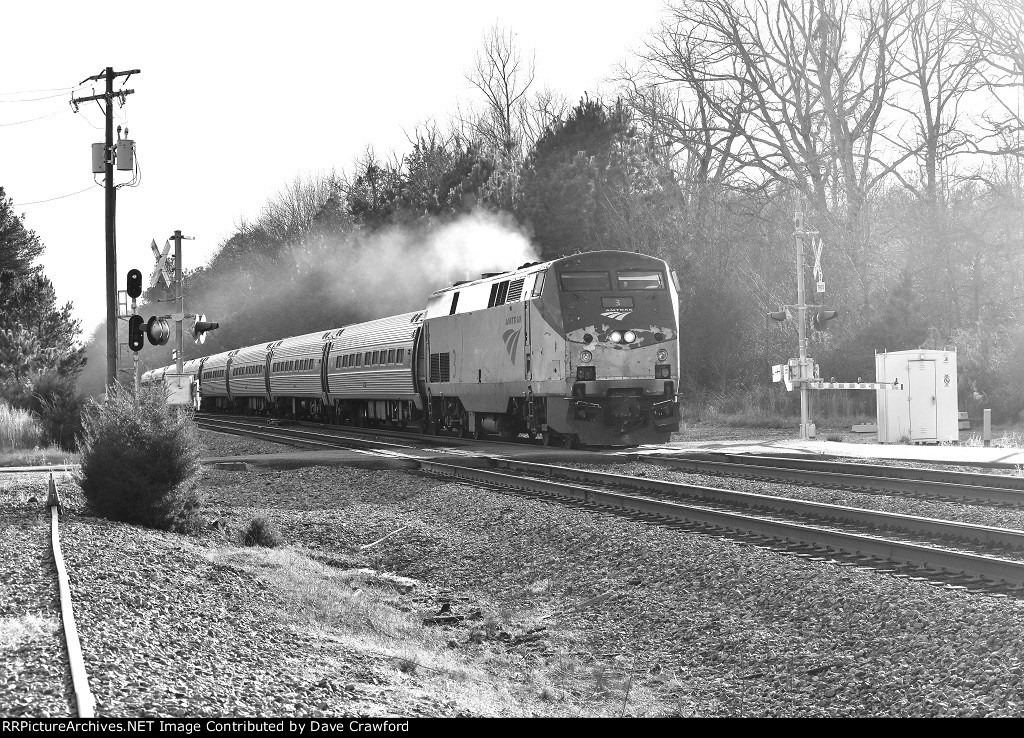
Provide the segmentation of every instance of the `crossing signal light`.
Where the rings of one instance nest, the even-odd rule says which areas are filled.
[[[218,322],[207,321],[206,316],[202,314],[194,315],[194,323],[192,328],[192,332],[194,340],[197,344],[201,344],[205,342],[206,338],[206,332],[220,327]]]
[[[781,322],[787,320],[789,316],[789,311],[785,309],[781,310],[767,313],[767,317],[771,318],[772,320]]]
[[[164,345],[168,342],[170,334],[168,320],[154,316],[149,319],[146,328],[146,334],[151,344],[160,346]]]
[[[142,292],[142,274],[140,270],[136,269],[130,269],[127,274],[127,292],[128,296],[134,299],[139,297]]]
[[[144,347],[145,334],[145,330],[143,326],[144,318],[139,315],[134,315],[130,317],[128,325],[128,346],[134,353],[139,351]]]
[[[825,331],[827,326],[828,321],[835,319],[838,315],[838,311],[834,310],[826,310],[823,308],[816,308],[813,314],[812,321],[812,328],[817,331]]]

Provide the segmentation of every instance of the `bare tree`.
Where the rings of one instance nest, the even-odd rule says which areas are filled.
[[[522,130],[523,134],[522,145],[524,152],[532,146],[546,129],[564,120],[572,106],[566,96],[547,87],[534,92],[533,96],[526,103],[522,120]]]
[[[683,0],[647,47],[644,57],[650,85],[680,87],[687,114],[678,117],[675,133],[684,149],[708,163],[717,159],[716,170],[745,186],[763,188],[778,183],[805,193],[821,214],[850,226],[857,223],[871,190],[911,155],[885,156],[879,137],[894,78],[894,57],[907,35],[907,0]]]
[[[487,107],[487,114],[478,120],[479,132],[484,140],[497,152],[507,157],[518,158],[522,151],[524,126],[526,114],[526,95],[535,78],[534,56],[525,59],[516,44],[514,32],[495,25],[485,34],[482,47],[476,55],[472,70],[465,78],[484,95]]]
[[[1024,5],[1018,0],[959,0],[959,7],[969,23],[973,40],[985,61],[982,73],[996,111],[985,114],[987,126],[988,140],[995,143],[995,147],[984,145],[980,149],[986,153],[1007,154],[1024,157],[1021,134],[1024,127],[1024,116],[1022,112],[1022,98],[1024,94]]]
[[[908,99],[894,101],[892,106],[913,120],[913,132],[908,139],[899,131],[891,136],[883,134],[896,149],[912,153],[918,164],[919,177],[916,182],[897,170],[892,173],[919,198],[928,202],[943,202],[946,198],[951,164],[956,157],[970,150],[975,140],[961,118],[961,107],[979,87],[980,50],[972,40],[967,19],[946,0],[913,0],[909,24],[908,42],[897,58],[897,72],[909,91]]]

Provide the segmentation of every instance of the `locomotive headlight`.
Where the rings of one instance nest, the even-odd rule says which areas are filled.
[[[593,354],[589,351],[585,350],[580,353],[580,363],[584,364],[589,363],[593,360]]]
[[[667,360],[668,356],[668,352],[664,349],[659,349],[657,353],[657,359],[659,362],[663,362]]]
[[[621,333],[617,331],[613,331],[609,336],[609,341],[614,343],[618,343],[621,341],[622,337]]]
[[[636,333],[630,330],[625,332],[623,336],[626,343],[633,343],[636,339]]]

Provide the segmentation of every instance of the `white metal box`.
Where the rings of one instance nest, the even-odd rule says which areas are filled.
[[[955,442],[959,440],[959,425],[957,387],[957,367],[955,350],[918,350],[876,353],[876,383],[903,384],[902,390],[891,387],[877,390],[877,416],[878,440],[882,443],[930,443]]]
[[[195,375],[189,374],[183,374],[165,373],[164,378],[164,387],[168,405],[176,405],[198,407],[198,385],[195,379]]]

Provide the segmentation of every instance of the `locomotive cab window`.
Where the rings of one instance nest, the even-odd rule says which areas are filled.
[[[646,270],[638,271],[619,271],[617,275],[617,281],[618,289],[623,290],[657,290],[664,289],[665,285],[664,275],[661,271],[653,270]]]
[[[582,271],[580,272],[566,272],[559,275],[560,284],[563,291],[575,292],[584,291],[607,291],[611,289],[610,276],[608,272]]]

